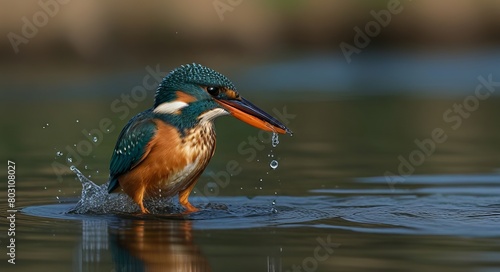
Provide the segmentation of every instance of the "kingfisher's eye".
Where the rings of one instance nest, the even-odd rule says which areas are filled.
[[[215,87],[209,86],[208,88],[207,86],[207,91],[210,95],[215,96],[216,96],[220,93],[220,89],[219,87]]]

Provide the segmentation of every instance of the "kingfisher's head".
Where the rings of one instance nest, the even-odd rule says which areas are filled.
[[[156,91],[153,111],[157,114],[162,114],[171,115],[180,120],[197,120],[195,122],[210,121],[219,116],[229,114],[247,123],[263,130],[280,133],[287,133],[292,134],[290,130],[280,122],[242,97],[240,96],[232,82],[223,75],[211,69],[195,63],[182,66],[171,71],[163,80]]]

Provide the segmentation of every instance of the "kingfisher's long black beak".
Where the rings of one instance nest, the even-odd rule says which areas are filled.
[[[232,115],[238,119],[243,121],[253,126],[266,131],[274,132],[283,134],[287,133],[291,135],[292,131],[290,130],[284,125],[279,121],[250,102],[242,97],[238,97],[237,99],[216,99],[217,102]]]

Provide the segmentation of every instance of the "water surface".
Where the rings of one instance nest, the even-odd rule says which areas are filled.
[[[81,185],[69,168],[73,164],[98,185],[105,183],[109,158],[119,131],[126,121],[109,110],[112,98],[71,101],[30,103],[30,108],[39,115],[23,113],[16,120],[6,121],[13,130],[2,135],[3,149],[17,165],[17,178],[16,265],[11,267],[5,259],[1,264],[2,271],[31,271],[42,267],[50,271],[291,271],[298,267],[306,271],[500,271],[500,143],[500,127],[495,117],[500,115],[500,100],[494,97],[485,101],[455,130],[443,118],[443,112],[464,99],[460,97],[446,99],[391,96],[378,96],[300,100],[286,99],[268,99],[260,94],[253,94],[252,100],[266,110],[286,110],[289,114],[288,126],[294,131],[293,137],[281,136],[279,146],[271,147],[271,136],[230,118],[217,119],[218,150],[191,197],[193,204],[201,208],[200,212],[189,215],[179,214],[180,208],[172,201],[172,213],[155,215],[123,214],[67,214],[80,198]],[[433,152],[418,165],[414,165],[411,174],[389,183],[385,173],[399,174],[400,156],[408,160],[411,153],[419,149],[414,140],[428,139],[436,127],[446,132],[447,140],[436,144]],[[110,118],[115,128],[101,134],[94,144],[87,134],[96,128],[102,118]],[[80,158],[72,153],[82,141],[91,143],[92,151]],[[238,174],[226,175],[228,163],[239,165]],[[1,109],[3,115],[19,106],[14,103]],[[6,249],[6,231],[2,231],[0,244]],[[275,170],[270,167],[272,159],[280,164]],[[150,105],[146,100],[133,111]],[[8,215],[3,208],[0,214],[4,218]],[[7,230],[4,219],[1,228]]]

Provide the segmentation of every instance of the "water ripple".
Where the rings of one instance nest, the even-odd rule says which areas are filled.
[[[88,213],[74,213],[76,203],[25,207],[22,211],[25,215],[61,219],[86,220],[119,220],[123,219],[152,220],[190,220],[194,229],[237,229],[267,227],[271,226],[284,228],[301,226],[301,227],[341,229],[358,232],[397,234],[418,234],[500,237],[500,187],[485,186],[484,182],[497,183],[489,179],[482,179],[483,185],[475,187],[468,185],[454,186],[441,176],[430,176],[420,177],[416,176],[413,183],[424,179],[424,186],[419,188],[389,190],[385,189],[352,188],[342,189],[320,189],[311,191],[312,195],[299,197],[273,196],[261,196],[250,199],[243,197],[218,197],[204,198],[192,197],[192,202],[202,210],[188,215],[182,214],[182,208],[169,202],[164,203],[165,207],[156,214],[139,214],[136,210],[112,212],[107,208],[108,213],[96,214],[95,211],[105,212],[99,205],[108,202],[95,202]],[[382,182],[381,178],[363,178],[356,181]],[[83,205],[81,198],[76,207]],[[429,186],[430,180],[434,180],[433,186]],[[131,208],[136,204],[130,203]],[[276,205],[271,204],[276,200]]]

